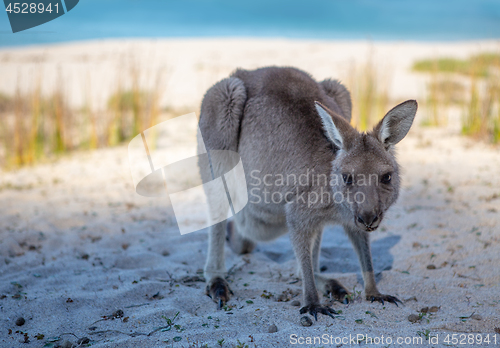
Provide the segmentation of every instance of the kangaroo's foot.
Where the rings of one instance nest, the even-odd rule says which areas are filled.
[[[300,314],[308,313],[313,316],[317,322],[317,315],[318,313],[330,316],[332,318],[334,318],[333,314],[338,314],[336,311],[331,308],[327,306],[324,306],[318,303],[316,304],[313,303],[305,306],[300,309]]]
[[[335,279],[328,278],[320,274],[316,274],[315,277],[317,288],[325,295],[329,296],[330,298],[342,303],[347,304],[349,303],[349,297],[350,293],[340,282]]]
[[[227,230],[226,239],[230,247],[235,254],[244,254],[252,252],[256,245],[254,242],[244,237],[237,233],[233,219],[227,222]]]
[[[372,302],[376,301],[381,303],[384,304],[384,302],[388,302],[393,303],[397,306],[398,306],[398,302],[402,304],[403,304],[398,298],[393,296],[389,295],[382,294],[378,292],[373,291],[371,292],[366,293],[366,300],[368,300]]]
[[[221,309],[229,300],[233,293],[230,288],[226,280],[222,278],[218,277],[214,277],[207,283],[206,288],[206,293],[213,301],[217,303],[217,309]]]
[[[328,279],[324,287],[323,292],[325,295],[329,295],[331,297],[330,298],[342,303],[347,304],[349,303],[349,299],[348,295],[350,295],[350,293],[341,283],[334,279]]]

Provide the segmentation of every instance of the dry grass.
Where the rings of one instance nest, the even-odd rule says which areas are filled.
[[[448,111],[451,106],[463,104],[464,99],[465,87],[462,82],[448,75],[443,76],[435,72],[431,73],[431,80],[427,86],[427,96],[424,100],[425,117],[422,122],[422,125],[429,126],[443,126],[447,124],[448,120]]]
[[[141,84],[141,72],[133,66],[129,71],[130,86],[125,86],[120,77],[116,84],[117,88],[109,100],[105,109],[99,110],[90,103],[90,83],[87,83],[85,106],[79,110],[74,110],[69,107],[61,73],[59,73],[56,89],[49,96],[42,96],[40,85],[41,76],[34,78],[32,92],[22,94],[18,88],[13,96],[0,95],[0,166],[9,169],[32,164],[58,156],[78,149],[92,149],[120,144],[157,123],[160,112],[159,100],[162,92],[162,74],[158,73],[152,89],[144,89]]]
[[[482,79],[472,76],[470,84],[469,99],[464,108],[462,130],[464,134],[480,139],[486,139],[497,144],[500,140],[500,88],[499,77],[493,76]]]
[[[472,56],[469,59],[463,60],[452,58],[428,59],[415,62],[413,66],[413,71],[432,73],[430,72],[449,73],[454,73],[464,75],[466,76],[475,75],[479,77],[487,77],[491,72],[491,67],[498,66],[500,63],[500,54],[487,52],[489,53],[483,53]]]
[[[413,70],[430,73],[432,81],[428,84],[426,105],[428,117],[424,124],[436,126],[446,124],[447,111],[451,105],[458,105],[462,111],[462,130],[463,134],[495,143],[500,142],[500,54],[494,53],[483,53],[473,56],[466,60],[458,60],[449,58],[419,61],[414,64]]]
[[[362,131],[368,130],[375,126],[382,117],[387,113],[389,105],[388,84],[388,78],[384,78],[374,67],[372,62],[370,60],[360,68],[352,67],[346,84],[351,93],[353,105],[352,118],[351,122],[353,126]]]

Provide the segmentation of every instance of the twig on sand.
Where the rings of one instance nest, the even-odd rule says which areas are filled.
[[[245,265],[249,263],[249,260],[245,259],[243,259],[243,262],[239,264],[237,264],[237,263],[230,267],[230,268],[227,272],[228,277],[233,276],[236,272],[241,270]]]
[[[96,321],[89,325],[91,326],[98,322],[108,320],[112,320],[124,317],[124,312],[120,309],[110,314],[112,315],[103,316],[102,319],[100,319]]]
[[[136,332],[128,333],[117,330],[111,329],[107,330],[97,331],[89,333],[90,335],[103,334],[112,332],[130,336],[130,337],[145,336],[149,336],[161,330],[167,329],[171,329],[172,325],[168,325],[166,326],[160,327],[148,333]]]
[[[139,307],[143,306],[150,305],[150,303],[145,303],[141,304],[139,304],[127,306],[123,307],[125,308],[130,308]]]
[[[92,335],[103,334],[112,332],[120,334],[127,335],[131,337],[144,336],[148,336],[152,335],[152,334],[162,330],[167,331],[175,327],[175,320],[178,316],[180,312],[177,312],[173,318],[172,319],[166,318],[168,324],[165,326],[159,327],[148,333],[138,332],[136,332],[128,333],[117,330],[112,329],[97,331],[91,332],[88,334]]]
[[[434,331],[440,330],[452,332],[467,333],[469,332],[467,332],[462,329],[456,329],[450,328],[446,326],[442,326],[438,327],[434,327],[430,329]],[[475,332],[477,331],[470,331],[470,333]]]
[[[187,275],[180,278],[175,278],[168,272],[166,272],[170,279],[165,279],[157,278],[157,281],[170,283],[169,284],[169,285],[171,289],[175,283],[176,283],[185,285],[189,287],[192,287],[197,285],[195,284],[200,282],[203,283],[206,281],[204,277],[201,277],[197,275]],[[174,291],[172,288],[171,290],[167,295],[169,295]]]
[[[134,337],[142,335],[146,336],[150,336],[148,334],[139,332],[126,333],[118,330],[114,330],[113,329],[109,330],[105,330],[92,332],[89,333],[90,335],[103,334],[112,332],[130,336],[130,337]]]

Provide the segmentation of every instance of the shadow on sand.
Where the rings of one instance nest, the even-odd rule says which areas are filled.
[[[357,273],[359,282],[363,284],[361,274],[360,267],[357,256],[348,238],[340,226],[330,226],[325,229],[323,236],[320,259],[320,266],[323,272],[328,273]],[[390,249],[396,245],[402,237],[398,235],[390,235],[373,241],[371,245],[374,267],[377,283],[381,278],[381,272],[392,269],[393,259]],[[263,243],[259,244],[256,251],[262,253],[272,260],[278,263],[284,263],[295,258],[288,234],[271,243],[267,244]]]

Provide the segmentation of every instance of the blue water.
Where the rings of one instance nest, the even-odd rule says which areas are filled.
[[[232,37],[236,36],[323,39],[415,40],[460,40],[500,38],[500,0],[421,0],[417,1],[393,0],[254,0],[250,1],[234,0],[80,0],[79,4],[70,12],[46,24],[14,34],[11,31],[6,12],[0,13],[0,46],[36,44],[105,38],[144,37],[152,38],[175,37]],[[28,2],[37,0],[18,0]]]

